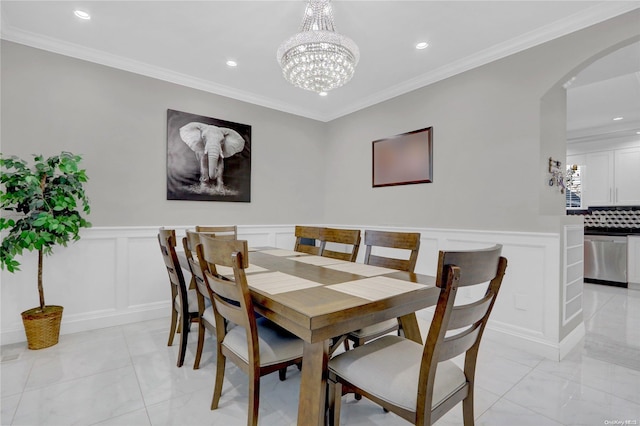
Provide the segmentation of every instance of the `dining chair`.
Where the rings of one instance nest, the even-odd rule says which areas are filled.
[[[176,237],[175,230],[160,228],[158,235],[159,245],[168,274],[171,287],[172,313],[170,331],[169,335],[168,346],[172,346],[175,333],[180,333],[180,343],[177,364],[178,368],[183,365],[186,351],[188,336],[192,322],[199,322],[199,313],[197,295],[196,290],[187,288],[181,266],[179,263],[175,249],[176,245]]]
[[[323,234],[324,238],[320,255],[324,257],[328,257],[353,262],[356,260],[361,239],[359,230],[328,228],[324,228]],[[333,247],[337,248],[335,244],[342,245],[351,246],[350,250],[342,251],[334,250]],[[327,243],[331,243],[330,248],[327,248]]]
[[[196,226],[195,229],[196,232],[201,233],[211,234],[217,238],[230,239],[237,239],[237,225],[226,225],[224,226]]]
[[[356,392],[415,425],[430,425],[462,401],[464,426],[474,426],[473,400],[474,396],[474,381],[477,356],[482,335],[496,298],[507,266],[507,260],[501,256],[501,244],[487,249],[468,251],[440,251],[439,256],[436,284],[440,292],[433,319],[424,346],[401,336],[388,335],[336,356],[329,361],[329,424],[339,425],[341,397],[344,393]],[[483,297],[471,303],[453,306],[459,288],[483,284],[489,283]],[[464,365],[461,369],[450,359],[464,353]]]
[[[211,301],[212,297],[206,284],[202,269],[198,261],[196,249],[200,242],[200,233],[187,230],[185,236],[182,241],[185,255],[188,261],[190,270],[192,275],[192,281],[196,291],[199,316],[198,341],[194,363],[194,369],[199,369],[202,354],[204,347],[205,334],[207,329],[215,337],[215,321]]]
[[[420,233],[391,232],[371,230],[365,230],[364,241],[366,248],[364,263],[370,265],[410,272],[414,272],[420,245]],[[394,331],[399,331],[399,321],[395,319],[390,319],[355,331],[348,334],[344,349],[349,350],[349,341],[353,342],[354,348],[369,341]],[[399,258],[400,252],[406,253],[406,259]],[[384,254],[381,250],[387,250]]]
[[[222,392],[226,360],[229,359],[249,376],[248,425],[257,425],[259,404],[260,384],[260,377],[278,370],[282,381],[287,367],[291,365],[301,365],[304,342],[265,318],[256,317],[245,273],[248,264],[248,247],[246,241],[236,240],[224,240],[201,236],[197,251],[200,264],[208,266],[204,270],[205,281],[211,293],[216,329],[217,362],[215,383],[211,409],[217,409]],[[234,280],[221,277],[211,272],[216,265],[232,267],[234,271]],[[233,328],[225,330],[225,321],[235,324]]]
[[[294,251],[315,255],[320,255],[321,252],[324,246],[324,228],[320,227],[306,226],[295,226],[295,233],[296,241],[294,247]]]

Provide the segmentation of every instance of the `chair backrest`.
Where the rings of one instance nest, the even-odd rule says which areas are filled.
[[[237,239],[237,225],[229,225],[225,226],[195,226],[195,232],[209,234],[217,238],[226,239]]]
[[[186,257],[190,260],[195,259],[197,262],[196,249],[197,245],[200,244],[200,234],[196,232],[187,230],[183,239],[183,246]]]
[[[440,251],[439,256],[436,284],[440,289],[440,295],[424,348],[419,380],[419,389],[427,390],[418,394],[418,414],[432,408],[433,387],[438,363],[452,358],[466,352],[464,368],[464,372],[468,382],[473,382],[479,345],[485,327],[500,288],[507,264],[507,259],[501,256],[502,245],[497,245],[487,249],[468,251]],[[486,283],[490,282],[483,297],[471,303],[454,306],[458,288],[468,286]],[[439,407],[434,407],[433,422],[443,413],[435,414]]]
[[[200,234],[199,233],[187,230],[185,236],[182,241],[184,249],[196,287],[197,290],[201,295],[211,299],[212,296],[206,283],[202,266],[199,261],[197,255],[197,248],[200,243]]]
[[[321,252],[321,256],[354,262],[356,260],[361,239],[360,234],[360,230],[325,228],[324,231],[324,244]],[[343,244],[352,246],[351,251],[346,252],[336,251],[331,249],[327,249],[326,243],[332,243]]]
[[[366,247],[364,263],[371,265],[395,269],[404,271],[413,272],[416,264],[420,245],[420,233],[409,233],[366,230],[364,240]],[[380,247],[406,250],[410,251],[408,259],[402,259],[372,254],[372,247]]]
[[[200,264],[207,266],[204,270],[205,282],[211,293],[211,299],[214,310],[218,342],[223,342],[226,334],[225,327],[225,320],[245,328],[249,350],[249,365],[259,365],[259,352],[257,328],[253,306],[244,270],[248,267],[248,248],[247,241],[241,240],[227,240],[200,235],[200,243],[197,247],[197,252]],[[215,269],[215,265],[225,266],[234,268],[234,281],[211,272]]]
[[[188,303],[186,303],[187,294],[187,290],[183,273],[177,257],[175,249],[176,245],[176,239],[175,230],[160,228],[158,235],[158,239],[162,255],[168,274],[172,289],[172,303],[178,293],[180,296],[182,310],[188,315]]]
[[[294,251],[315,255],[320,255],[321,252],[324,245],[324,228],[320,227],[304,226],[296,226],[295,231],[296,243],[295,241]],[[309,244],[305,244],[306,240],[313,240],[313,245]],[[319,245],[315,245],[318,240]]]

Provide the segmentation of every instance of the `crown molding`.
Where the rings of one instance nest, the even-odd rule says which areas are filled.
[[[0,37],[9,41],[138,74],[268,108],[324,122],[328,122],[379,103],[508,56],[636,9],[640,8],[640,1],[617,1],[615,2],[604,2],[564,19],[549,24],[544,27],[479,52],[425,74],[378,92],[326,114],[310,109],[305,109],[297,105],[277,101],[245,91],[138,61],[111,54],[105,52],[14,28],[5,21],[1,14],[2,24],[0,28]]]
[[[8,25],[3,25],[0,34],[2,39],[70,57],[149,77],[245,102],[272,109],[321,121],[325,118],[313,110],[306,110],[298,106],[280,102],[245,91],[163,68],[91,48],[30,32],[17,29]]]
[[[392,98],[418,89],[448,78],[533,47],[634,10],[640,8],[640,1],[602,3],[562,20],[554,22],[543,27],[474,54],[402,83],[380,91],[336,111],[328,117],[328,121],[333,120]]]
[[[640,120],[626,121],[625,122],[621,123],[611,124],[578,129],[568,130],[566,135],[567,139],[567,143],[579,143],[592,141],[626,137],[632,137],[640,140],[640,136],[636,132],[640,131]]]

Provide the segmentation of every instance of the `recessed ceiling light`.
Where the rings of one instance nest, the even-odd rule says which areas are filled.
[[[415,46],[416,49],[421,50],[426,48],[430,45],[426,42],[419,42],[421,43],[417,43]]]
[[[319,96],[323,96],[324,97],[328,95],[328,93],[326,92],[319,92]]]
[[[238,65],[236,61],[232,60],[228,60],[226,63],[227,66],[232,67],[236,67]]]
[[[91,18],[90,14],[84,11],[80,10],[75,10],[74,13],[75,16],[81,19],[86,20],[90,20]]]
[[[640,131],[636,131],[636,134],[640,135]]]
[[[613,121],[618,121],[623,120],[623,117],[617,117],[613,118]]]

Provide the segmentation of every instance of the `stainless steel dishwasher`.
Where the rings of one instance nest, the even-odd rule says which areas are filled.
[[[599,282],[627,287],[627,236],[599,235],[584,235],[584,280],[587,282]]]

